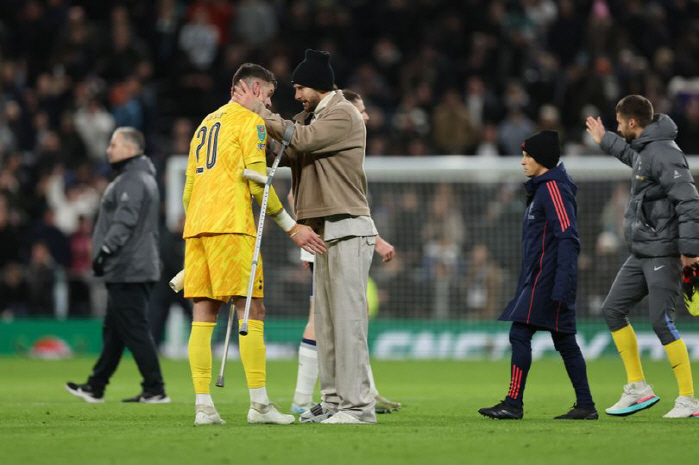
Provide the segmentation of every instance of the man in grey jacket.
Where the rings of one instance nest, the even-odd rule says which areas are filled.
[[[665,418],[684,418],[699,415],[699,403],[694,397],[691,367],[686,346],[674,324],[674,315],[678,306],[682,306],[681,278],[683,269],[695,265],[699,259],[699,197],[684,154],[674,141],[677,135],[677,125],[665,114],[654,115],[652,103],[640,95],[631,95],[621,99],[616,108],[619,136],[606,131],[600,119],[588,118],[586,122],[588,132],[604,151],[616,157],[633,169],[631,193],[624,220],[625,236],[631,253],[619,272],[603,305],[602,310],[624,364],[627,375],[627,383],[619,402],[605,410],[608,415],[625,416],[653,406],[659,399],[645,380],[640,360],[636,337],[627,317],[631,309],[645,296],[649,295],[649,312],[653,329],[665,348],[679,385],[679,394],[672,409],[666,414]]]
[[[143,378],[142,393],[123,402],[166,403],[171,400],[166,396],[156,349],[146,318],[147,306],[152,285],[160,278],[160,262],[158,246],[158,225],[159,195],[153,163],[143,154],[145,146],[143,134],[132,127],[122,127],[115,130],[107,150],[109,161],[117,176],[107,187],[101,201],[98,219],[93,232],[93,270],[96,276],[105,278],[108,295],[107,309],[103,326],[103,350],[87,382],[83,384],[69,382],[65,385],[69,392],[89,402],[103,402],[104,390],[118,365],[125,347],[131,351]]]

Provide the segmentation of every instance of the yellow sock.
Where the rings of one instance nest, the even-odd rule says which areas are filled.
[[[682,338],[664,346],[678,383],[680,396],[693,396],[694,392],[691,368],[690,362],[686,345]]]
[[[266,348],[264,342],[264,322],[259,320],[248,320],[248,334],[245,336],[239,336],[239,345],[240,355],[244,368],[249,389],[253,389],[265,387],[266,381]]]
[[[645,379],[641,364],[636,336],[634,331],[631,325],[627,325],[626,327],[612,332],[612,336],[623,362],[626,371],[628,383],[644,381]]]
[[[209,322],[193,322],[192,324],[188,347],[189,359],[195,394],[210,394],[210,386],[212,374],[212,362],[211,341],[214,328],[217,323]]]

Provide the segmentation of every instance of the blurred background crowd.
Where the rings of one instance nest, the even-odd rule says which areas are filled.
[[[648,96],[658,112],[670,113],[679,126],[678,144],[689,154],[699,154],[699,2],[687,0],[488,0],[151,0],[1,0],[0,5],[0,309],[6,315],[97,315],[104,299],[100,286],[92,279],[90,237],[99,199],[111,173],[104,154],[113,129],[131,125],[145,132],[148,154],[157,165],[161,182],[169,156],[187,153],[192,132],[202,117],[228,100],[231,78],[238,66],[247,61],[263,64],[276,74],[279,84],[273,100],[276,110],[288,118],[301,109],[293,99],[290,75],[307,47],[331,51],[337,86],[354,89],[363,96],[369,112],[367,153],[371,156],[460,154],[496,157],[520,154],[520,141],[538,129],[556,129],[562,134],[566,156],[600,153],[585,136],[583,121],[587,115],[601,115],[609,128],[614,128],[614,106],[619,97],[636,92]],[[441,317],[454,316],[454,309],[490,317],[499,311],[511,256],[501,245],[518,246],[519,206],[514,207],[515,188],[505,185],[481,193],[483,201],[453,214],[446,207],[458,205],[466,188],[443,185],[422,193],[376,193],[377,211],[388,239],[394,240],[402,257],[391,268],[381,269],[386,284],[395,279],[425,285],[425,302],[409,298],[399,289],[384,299],[398,310],[413,304],[416,313],[432,311]],[[595,198],[591,248],[622,250],[617,225],[626,196],[624,184],[603,188],[604,198]],[[164,247],[178,246],[177,232],[163,231]],[[428,209],[435,218],[428,228],[414,215]],[[512,215],[514,228],[497,227],[501,215]],[[167,254],[171,269],[179,268],[178,254]],[[497,244],[486,243],[498,231],[506,236]],[[439,286],[456,287],[446,300]],[[446,274],[455,278],[447,282],[431,279]],[[399,234],[411,230],[412,242]]]

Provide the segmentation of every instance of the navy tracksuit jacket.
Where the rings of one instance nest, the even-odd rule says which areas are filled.
[[[577,280],[577,264],[580,247],[580,242],[577,230],[577,207],[575,196],[577,188],[561,163],[544,174],[531,179],[525,183],[528,199],[522,230],[522,266],[514,298],[506,307],[499,320],[524,323],[564,333],[576,333],[575,307]]]

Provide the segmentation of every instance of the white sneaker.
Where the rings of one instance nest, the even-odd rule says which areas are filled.
[[[343,411],[339,411],[325,420],[321,421],[321,423],[326,424],[370,424],[370,423],[362,421],[350,414]]]
[[[196,412],[195,417],[194,426],[214,425],[218,424],[222,425],[226,423],[219,415],[216,409],[213,405],[196,405],[195,408]]]
[[[247,416],[248,423],[253,424],[280,424],[285,425],[293,423],[295,419],[294,415],[281,414],[273,404],[268,404],[266,405],[252,402]]]
[[[327,419],[337,412],[335,411],[324,407],[319,403],[304,412],[300,415],[299,420],[302,423],[320,423]]]
[[[688,396],[681,396],[676,399],[674,407],[662,417],[665,418],[687,418],[695,415],[699,415],[699,400]]]
[[[643,382],[630,383],[625,385],[623,394],[618,402],[604,411],[609,415],[616,416],[626,416],[651,407],[661,399],[655,395],[650,385],[642,381]]]

